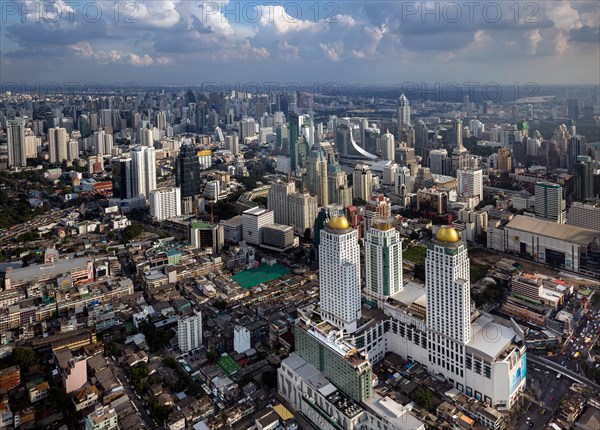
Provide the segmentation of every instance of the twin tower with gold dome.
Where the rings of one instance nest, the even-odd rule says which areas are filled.
[[[440,242],[449,243],[456,243],[460,241],[460,237],[454,227],[448,226],[443,226],[439,228],[434,237],[434,239]],[[332,230],[345,230],[351,228],[348,219],[344,216],[335,216],[330,218],[329,222],[327,225],[328,228]],[[388,222],[381,222],[386,226],[388,226]],[[377,228],[377,224],[375,222],[374,227]]]

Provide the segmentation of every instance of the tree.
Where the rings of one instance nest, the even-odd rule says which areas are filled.
[[[128,242],[136,238],[141,235],[144,230],[143,226],[139,224],[132,224],[124,229],[123,232],[122,239],[124,242]]]
[[[22,369],[26,369],[31,366],[35,363],[36,359],[34,351],[30,348],[22,347],[18,347],[13,350],[12,355],[12,361],[16,364]]]
[[[168,367],[175,369],[177,365],[177,363],[175,359],[171,357],[168,357],[164,359],[164,364]]]
[[[413,400],[421,407],[428,410],[432,409],[433,403],[433,396],[431,392],[428,388],[418,387],[413,394]]]

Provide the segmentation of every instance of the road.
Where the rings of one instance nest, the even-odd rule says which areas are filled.
[[[0,233],[0,245],[22,234],[35,230],[39,227],[49,224],[57,222],[69,213],[74,211],[77,208],[68,208],[63,210],[48,212],[29,221],[12,227],[12,229]]]
[[[587,378],[560,365],[552,361],[545,358],[536,356],[532,354],[527,354],[527,360],[535,364],[537,364],[540,369],[549,369],[562,374],[567,377],[576,382],[587,386],[595,392],[600,392],[600,385],[593,382]]]
[[[127,382],[125,371],[114,363],[114,361],[110,358],[108,358],[107,361],[110,368],[113,372],[123,387],[125,392],[130,400],[133,402],[139,413],[147,428],[151,430],[156,430],[157,428],[152,417],[146,412],[147,407],[143,401],[137,397],[130,383]]]

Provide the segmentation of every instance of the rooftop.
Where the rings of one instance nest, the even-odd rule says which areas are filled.
[[[496,359],[505,350],[511,345],[513,339],[516,335],[515,331],[511,328],[495,322],[491,316],[487,315],[482,315],[472,323],[472,336],[471,340],[467,345],[467,349],[472,349],[477,351],[478,355],[482,355],[492,360]]]
[[[596,237],[600,237],[600,232],[593,230],[565,224],[558,224],[555,222],[542,220],[524,216],[516,215],[505,227],[528,232],[555,239],[563,240],[568,242],[586,246]]]

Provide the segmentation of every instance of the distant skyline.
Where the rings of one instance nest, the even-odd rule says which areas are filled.
[[[143,2],[104,0],[94,2],[36,1],[1,2],[0,59],[0,82],[4,85],[13,82],[134,82],[140,85],[200,85],[206,82],[281,82],[393,85],[409,82],[469,82],[488,83],[585,84],[600,85],[600,5],[597,1],[481,2],[340,1],[336,2],[205,2],[174,0]]]

